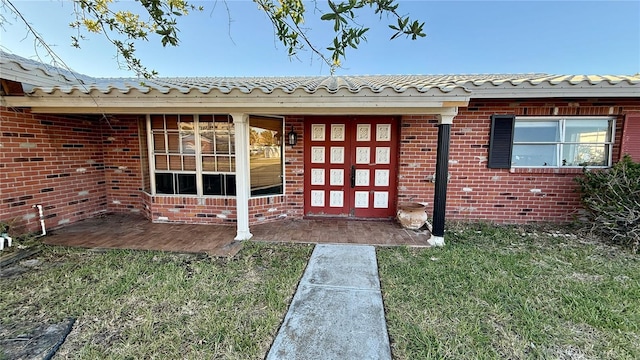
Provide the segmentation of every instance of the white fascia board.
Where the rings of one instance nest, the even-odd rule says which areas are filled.
[[[304,96],[281,96],[270,94],[234,96],[221,96],[186,94],[175,96],[142,94],[137,96],[116,92],[108,94],[101,94],[97,96],[90,96],[86,94],[42,94],[42,96],[7,96],[2,99],[3,106],[22,107],[30,107],[34,113],[118,113],[145,114],[151,112],[176,113],[204,113],[214,111],[229,113],[238,111],[252,113],[287,115],[296,114],[414,114],[439,113],[438,109],[453,107],[464,107],[468,105],[469,96],[404,96],[400,93],[393,96],[380,95],[366,96],[355,94],[348,96],[317,96],[317,94],[308,94]]]
[[[536,88],[521,88],[477,89],[472,92],[471,99],[516,99],[539,98],[574,98],[578,97],[582,98],[623,97],[640,97],[640,86],[629,86],[603,87],[591,86],[589,87],[558,87]]]

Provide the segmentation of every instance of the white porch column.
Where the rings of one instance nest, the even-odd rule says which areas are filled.
[[[249,156],[249,118],[248,114],[242,113],[231,113],[235,129],[235,144],[236,166],[236,203],[237,225],[237,234],[234,240],[247,240],[254,236],[250,233],[249,226],[249,210],[248,205],[250,194],[250,180],[249,175],[250,171]]]

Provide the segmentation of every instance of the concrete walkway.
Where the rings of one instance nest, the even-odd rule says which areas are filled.
[[[283,323],[267,356],[268,360],[283,359],[391,359],[391,355],[384,313],[374,247],[358,245],[316,245]]]

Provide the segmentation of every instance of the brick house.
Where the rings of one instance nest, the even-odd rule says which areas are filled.
[[[586,166],[605,169],[627,154],[640,161],[640,76],[562,76],[542,74],[422,76],[348,76],[265,78],[163,78],[150,80],[90,78],[2,52],[0,58],[2,89],[0,107],[0,219],[26,231],[38,231],[40,224],[35,204],[43,206],[46,227],[54,228],[106,212],[136,212],[155,222],[213,223],[237,226],[237,239],[251,238],[250,227],[257,223],[316,216],[351,218],[393,218],[400,203],[426,202],[434,220],[433,243],[442,242],[445,219],[484,220],[505,223],[572,220],[579,213],[580,205],[573,178]]]

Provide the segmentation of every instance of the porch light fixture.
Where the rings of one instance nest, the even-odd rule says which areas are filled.
[[[287,134],[288,140],[288,145],[292,146],[292,147],[296,145],[298,136],[296,132],[294,131],[293,126],[292,124],[291,127],[291,131]]]

